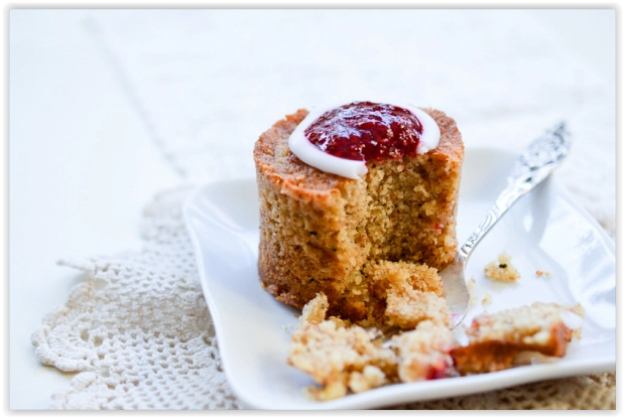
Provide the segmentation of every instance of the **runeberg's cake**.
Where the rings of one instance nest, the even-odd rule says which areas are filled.
[[[328,313],[364,325],[415,323],[427,319],[427,304],[432,302],[439,318],[438,302],[428,296],[442,295],[442,287],[437,271],[445,267],[455,256],[457,244],[455,233],[458,192],[464,149],[460,133],[454,121],[439,110],[425,109],[412,113],[401,107],[364,102],[355,102],[324,113],[310,121],[307,110],[300,110],[275,124],[258,139],[254,150],[260,205],[259,275],[263,286],[280,301],[299,309],[321,292],[328,297]],[[291,151],[289,139],[300,123],[304,127],[310,145],[350,161],[365,160],[358,170],[359,177],[349,178],[318,169],[304,162]],[[396,301],[405,296],[400,288],[406,284],[422,303],[419,309],[386,309],[391,296]],[[423,134],[423,118],[440,133],[437,146],[429,150],[419,141],[419,134]],[[324,135],[328,132],[343,141],[334,143]],[[419,316],[413,322],[409,315]]]

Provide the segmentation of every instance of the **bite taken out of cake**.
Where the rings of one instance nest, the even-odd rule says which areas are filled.
[[[254,150],[260,206],[259,276],[264,288],[282,302],[300,309],[320,292],[327,296],[329,314],[364,325],[400,324],[405,318],[400,310],[386,310],[388,296],[397,299],[407,294],[392,290],[392,277],[402,277],[412,290],[432,295],[410,295],[412,306],[415,299],[433,304],[442,294],[442,286],[437,271],[444,268],[455,256],[457,245],[455,232],[459,183],[464,151],[461,135],[454,121],[441,111],[366,102],[354,102],[342,106],[309,112],[302,109],[280,121],[259,137]],[[418,322],[408,321],[411,328]]]

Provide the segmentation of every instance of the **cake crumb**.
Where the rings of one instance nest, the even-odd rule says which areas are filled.
[[[363,372],[352,372],[350,378],[349,383],[349,387],[354,393],[358,393],[382,386],[387,383],[386,376],[382,370],[374,366],[367,365],[364,368]]]
[[[579,329],[573,330],[572,334],[572,338],[580,341],[582,338],[582,328],[577,328]]]
[[[493,299],[490,293],[486,293],[481,301],[482,305],[486,305],[491,303]]]
[[[581,303],[578,303],[569,309],[571,312],[576,314],[577,315],[581,318],[585,318],[585,314],[584,310],[580,304]],[[578,340],[582,340],[582,327],[576,328],[578,329],[573,330],[572,337]]]
[[[467,284],[467,288],[470,296],[469,303],[470,308],[476,304],[476,296],[474,293],[474,289],[476,285],[476,281],[473,276],[472,278],[468,280]]]
[[[578,315],[582,318],[586,317],[585,316],[585,314],[584,310],[580,304],[581,303],[578,303],[571,308],[569,310]]]
[[[550,277],[551,275],[551,273],[547,271],[537,270],[536,269],[535,275],[539,277]]]
[[[313,400],[320,401],[327,401],[340,398],[347,394],[347,389],[343,383],[339,382],[331,382],[323,387],[306,387],[303,392],[305,396]]]
[[[487,264],[484,269],[485,276],[494,281],[507,282],[514,282],[521,277],[518,271],[511,263],[511,256],[505,253],[503,253],[498,256],[498,261]]]

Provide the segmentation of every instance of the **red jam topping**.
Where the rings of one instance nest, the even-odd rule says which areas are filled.
[[[405,155],[415,155],[423,129],[422,124],[411,111],[397,106],[367,102],[354,102],[324,113],[304,131],[307,139],[323,151],[340,158],[352,160],[365,161],[391,159],[400,159]]]

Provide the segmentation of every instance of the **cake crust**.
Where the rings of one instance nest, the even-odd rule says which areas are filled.
[[[259,277],[264,287],[280,301],[299,309],[321,292],[329,299],[329,314],[356,321],[374,321],[370,307],[380,303],[372,293],[365,271],[369,261],[384,260],[424,264],[440,270],[454,258],[456,249],[455,224],[460,173],[464,150],[460,133],[454,121],[442,112],[423,108],[438,124],[442,135],[438,147],[424,154],[395,161],[367,163],[369,171],[363,180],[354,180],[321,171],[302,162],[288,148],[288,138],[308,113],[304,108],[276,123],[258,139],[254,149],[260,205]]]

